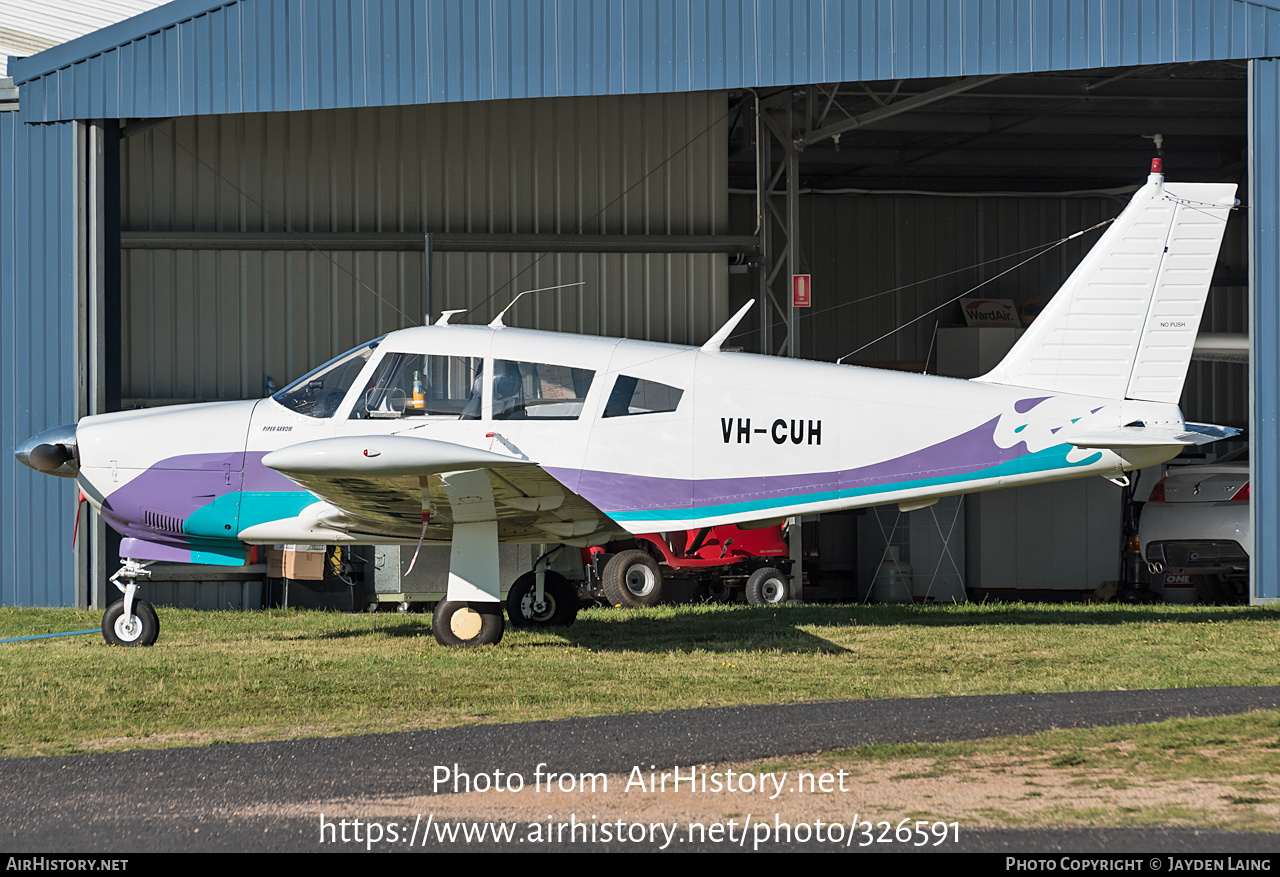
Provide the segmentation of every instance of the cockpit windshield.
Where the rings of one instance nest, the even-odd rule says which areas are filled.
[[[286,408],[309,417],[328,418],[334,415],[381,340],[380,338],[338,356],[279,391],[272,398]]]

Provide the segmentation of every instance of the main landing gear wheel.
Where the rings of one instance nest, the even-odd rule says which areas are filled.
[[[134,599],[133,604],[133,615],[127,618],[124,613],[124,600],[111,604],[104,614],[102,625],[102,633],[107,644],[127,646],[151,646],[156,642],[159,631],[158,618],[153,608],[147,601]]]
[[[766,567],[757,570],[751,574],[746,583],[745,588],[746,599],[749,604],[754,606],[767,605],[777,605],[785,602],[788,598],[789,584],[786,576],[779,569]]]
[[[536,604],[536,573],[531,571],[518,577],[509,591],[506,602],[507,615],[512,626],[518,628],[569,626],[575,621],[580,605],[574,587],[559,573],[547,570],[544,574],[544,599],[541,604]]]
[[[444,600],[437,603],[432,616],[432,631],[439,645],[465,647],[493,644],[499,643],[505,631],[501,604],[496,602],[465,602]]]
[[[662,594],[662,573],[657,563],[645,550],[631,549],[618,553],[607,562],[601,576],[602,587],[611,605],[632,608],[654,606],[660,601]]]

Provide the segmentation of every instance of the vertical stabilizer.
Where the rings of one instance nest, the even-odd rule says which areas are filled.
[[[1235,184],[1166,184],[1157,166],[1147,181],[997,368],[975,380],[1072,394],[1178,403],[1228,216],[1234,203]]]

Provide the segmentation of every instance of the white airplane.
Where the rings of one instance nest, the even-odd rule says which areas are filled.
[[[1236,434],[1235,430],[1184,422],[1178,402],[1235,189],[1231,184],[1166,184],[1157,162],[1144,185],[998,367],[980,378],[963,380],[721,351],[749,303],[700,348],[510,328],[499,317],[487,326],[450,325],[451,311],[431,326],[400,330],[345,353],[267,399],[112,413],[44,431],[18,448],[17,459],[41,472],[76,478],[86,498],[121,536],[122,569],[111,579],[125,596],[106,611],[103,627],[107,642],[150,645],[157,635],[156,613],[134,595],[150,561],[243,564],[247,543],[451,544],[448,597],[434,609],[433,632],[442,645],[497,643],[504,630],[497,556],[499,542],[595,545],[640,534],[726,525],[769,526],[791,516],[894,503],[906,510],[926,507],[943,496],[1095,475],[1123,482],[1123,473],[1169,460],[1185,447]],[[577,600],[558,577],[540,567],[524,586],[521,624],[566,617],[547,607]],[[620,580],[645,585],[642,565],[614,571]],[[640,552],[619,552],[633,564]]]

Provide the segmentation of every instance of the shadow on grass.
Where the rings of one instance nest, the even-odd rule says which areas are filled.
[[[779,651],[784,653],[843,654],[852,650],[821,637],[821,628],[882,627],[975,627],[987,625],[1029,625],[1080,626],[1158,623],[1182,626],[1213,623],[1280,620],[1280,609],[1257,607],[1193,607],[1172,609],[1116,604],[1095,605],[1027,604],[968,604],[956,606],[878,605],[813,605],[772,607],[720,606],[714,608],[678,607],[640,611],[603,609],[584,614],[571,627],[546,630],[576,646],[602,651]]]
[[[713,612],[686,613],[661,609],[651,612],[639,612],[606,610],[582,616],[570,627],[525,629],[540,636],[552,635],[556,639],[522,643],[525,648],[564,648],[566,643],[597,651],[699,651],[778,650],[797,653],[843,653],[849,650],[800,629],[795,625],[810,623],[778,616],[766,609],[720,607]],[[430,614],[421,614],[371,628],[354,627],[314,634],[316,640],[347,640],[375,636],[395,638],[429,638],[434,644]],[[505,633],[508,642],[521,633],[508,624]]]
[[[952,605],[939,604],[819,605],[791,606],[784,608],[807,617],[795,621],[802,624],[859,625],[967,626],[987,624],[1039,625],[1164,623],[1183,624],[1234,621],[1280,621],[1280,608],[1208,606],[1172,607],[1164,605],[1057,603],[972,603]]]
[[[402,621],[367,629],[355,628],[331,631],[319,635],[316,639],[338,640],[359,638],[378,635],[396,638],[432,637],[431,617],[428,613],[423,615],[411,616]]]
[[[851,650],[797,627],[795,621],[776,617],[765,619],[733,618],[721,618],[635,618],[620,622],[581,618],[572,627],[547,630],[575,645],[595,651],[676,652],[734,652],[749,651],[794,654],[847,654]]]
[[[598,609],[584,612],[571,627],[532,630],[537,640],[519,644],[525,648],[562,647],[566,644],[596,651],[677,652],[773,651],[798,654],[848,654],[852,650],[822,637],[822,629],[870,627],[934,628],[1018,625],[1089,626],[1135,624],[1165,624],[1181,627],[1201,624],[1280,621],[1280,607],[1174,607],[1115,604],[970,604],[954,605],[793,605],[772,607],[728,606],[674,606],[643,610]],[[430,614],[403,616],[371,628],[357,626],[316,634],[316,639],[341,640],[378,636],[400,639],[432,638]],[[520,637],[521,632],[507,626],[508,643]]]

